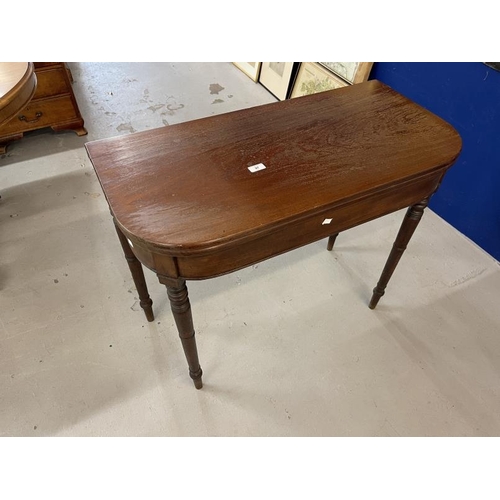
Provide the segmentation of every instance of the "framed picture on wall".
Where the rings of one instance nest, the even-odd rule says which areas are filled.
[[[259,77],[259,74],[261,66],[261,62],[232,62],[237,67],[249,77],[254,81],[257,82]]]
[[[279,99],[282,100],[286,99],[292,75],[294,63],[292,62],[262,62],[261,67],[259,82]]]
[[[291,98],[303,96],[343,87],[348,86],[349,83],[327,69],[327,68],[320,64],[315,62],[305,62],[300,64],[300,67],[292,89]]]
[[[324,66],[337,75],[352,84],[360,83],[367,80],[369,76],[373,63],[374,62],[320,62],[320,64]]]

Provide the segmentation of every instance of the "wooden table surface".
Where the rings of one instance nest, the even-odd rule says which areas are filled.
[[[11,119],[30,101],[36,89],[36,76],[34,70],[33,63],[29,62],[7,62],[9,63],[0,62],[0,126]]]
[[[328,206],[332,207],[375,190],[437,170],[453,162],[460,149],[460,138],[450,125],[378,82],[371,81],[348,88],[266,105],[125,136],[89,143],[87,147],[115,217],[129,234],[173,254],[199,253],[238,238],[251,237]],[[266,164],[266,169],[252,174],[246,167],[260,163]]]
[[[120,240],[135,281],[148,320],[152,321],[153,313],[140,262],[157,273],[160,282],[166,285],[195,386],[201,388],[201,377],[185,280],[208,278],[236,270],[328,236],[330,250],[338,232],[406,207],[410,207],[370,303],[371,308],[376,306],[432,195],[461,151],[461,140],[457,132],[446,122],[378,81],[369,81],[344,88],[124,136],[87,143],[86,147],[112,212]],[[249,167],[264,164],[265,169],[252,172]]]

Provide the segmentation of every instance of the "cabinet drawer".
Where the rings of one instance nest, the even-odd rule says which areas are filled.
[[[19,112],[17,116],[12,119],[0,128],[0,136],[5,136],[62,123],[76,119],[78,116],[70,96],[51,98],[38,101],[31,101],[29,105]]]
[[[255,240],[242,243],[235,243],[212,254],[201,256],[178,256],[177,261],[177,268],[180,276],[192,279],[202,279],[216,276],[230,272],[313,242],[416,203],[432,193],[438,185],[443,173],[441,172],[379,192],[361,200],[299,220]],[[165,260],[162,255],[152,255],[153,259],[144,260],[145,265],[156,270],[160,267],[157,263]],[[139,245],[134,242],[134,254]],[[141,260],[145,256],[141,253]]]
[[[37,87],[33,99],[44,98],[69,93],[70,91],[67,85],[65,71],[63,68],[40,70],[36,72],[37,80]]]

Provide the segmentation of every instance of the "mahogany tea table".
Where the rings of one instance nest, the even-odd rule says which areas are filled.
[[[461,150],[461,137],[449,124],[380,82],[372,81],[300,98],[278,102],[124,136],[87,143],[86,147],[104,192],[147,319],[153,321],[152,303],[147,289],[141,263],[156,273],[161,284],[165,284],[191,376],[197,389],[202,388],[202,370],[199,363],[186,280],[206,279],[234,271],[326,237],[331,251],[337,233],[408,206],[409,208],[369,305],[373,310],[381,297],[392,274],[421,218],[430,196],[436,191],[447,170],[455,161]]]

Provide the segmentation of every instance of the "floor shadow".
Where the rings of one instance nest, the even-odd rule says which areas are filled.
[[[435,392],[448,403],[449,411],[448,421],[466,422],[469,431],[464,435],[487,436],[500,436],[500,400],[497,388],[500,384],[500,341],[498,335],[500,320],[498,309],[485,304],[483,298],[486,290],[491,290],[492,297],[498,287],[499,273],[488,273],[480,276],[458,289],[443,289],[442,298],[426,303],[426,289],[415,290],[414,302],[426,304],[417,307],[388,305],[382,310],[377,309],[373,312],[381,319],[384,330],[383,335],[396,343],[413,366],[419,367]],[[429,407],[416,408],[424,420],[429,417]]]
[[[43,214],[44,212],[59,211],[63,214],[65,209],[79,207],[84,211],[90,199],[104,198],[97,178],[93,170],[86,168],[63,174],[57,175],[4,188],[1,189],[0,213],[18,223],[24,219]]]
[[[9,143],[5,153],[0,155],[0,169],[4,166],[13,165],[20,162],[30,161],[51,155],[63,153],[73,150],[83,148],[85,143],[89,141],[88,136],[77,136],[74,132],[70,131],[55,132],[49,128],[45,128],[34,131],[26,132],[21,140],[13,141]]]

